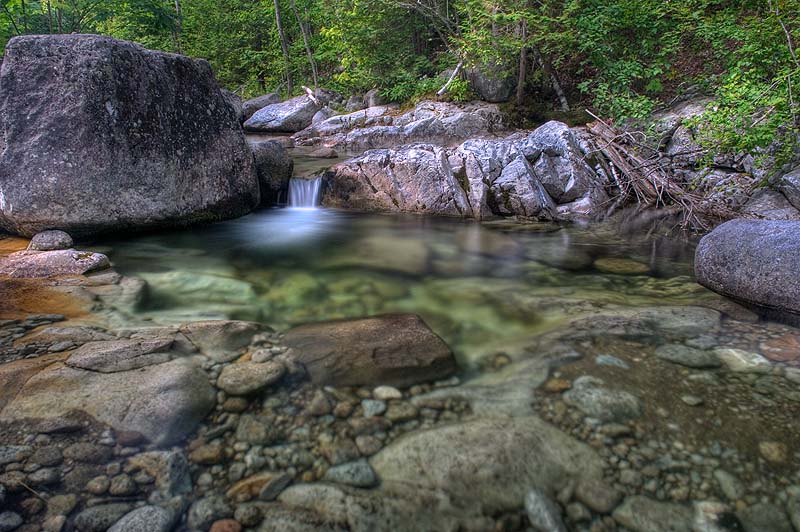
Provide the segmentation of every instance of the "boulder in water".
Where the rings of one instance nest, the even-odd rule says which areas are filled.
[[[695,274],[699,283],[714,291],[743,303],[769,317],[800,325],[800,280],[797,275],[797,266],[800,262],[800,222],[736,219],[723,224],[701,239],[695,254]]]
[[[27,249],[34,251],[48,251],[68,249],[72,248],[73,244],[73,240],[69,234],[65,232],[57,230],[50,230],[35,234],[29,244]]]
[[[388,385],[404,387],[423,382],[447,378],[457,370],[455,358],[447,345],[418,316],[411,314],[397,314],[352,320],[341,320],[303,325],[287,331],[284,340],[294,353],[295,359],[305,366],[312,380],[315,384],[338,386],[362,386]]]
[[[254,155],[261,194],[262,205],[273,205],[279,203],[281,198],[285,198],[288,191],[288,184],[293,174],[294,162],[286,149],[279,142],[269,140],[249,143]]]
[[[247,100],[242,105],[244,120],[248,119],[257,111],[269,105],[279,103],[281,100],[279,95],[275,93],[271,93]]]
[[[260,202],[254,163],[233,110],[220,89],[207,62],[179,55],[147,50],[135,44],[98,35],[33,35],[14,38],[8,42],[0,73],[0,124],[4,132],[0,147],[0,227],[14,233],[29,236],[46,229],[60,228],[76,236],[112,231],[184,225],[236,217],[247,213]]]

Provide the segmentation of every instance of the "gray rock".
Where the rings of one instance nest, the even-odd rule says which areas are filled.
[[[242,107],[244,120],[248,119],[256,112],[266,106],[279,103],[281,100],[279,95],[275,93],[271,93],[247,100],[242,103]]]
[[[796,274],[796,264],[800,263],[800,247],[799,240],[800,222],[782,221],[762,221],[737,219],[727,222],[718,227],[700,241],[695,254],[695,274],[699,283],[721,294],[754,308],[767,317],[800,324],[800,281]]]
[[[224,367],[217,381],[217,387],[231,395],[246,395],[260,390],[278,381],[285,372],[285,367],[282,363],[269,361],[264,363],[242,362],[228,365]]]
[[[561,516],[561,509],[556,503],[549,499],[545,493],[538,489],[533,489],[526,495],[524,503],[526,514],[530,523],[534,530],[541,532],[566,532],[566,527]]]
[[[236,435],[237,441],[243,442],[255,445],[259,445],[271,443],[277,439],[277,435],[273,429],[271,421],[267,418],[247,414],[242,415],[237,426]]]
[[[643,496],[629,496],[613,513],[613,517],[618,523],[635,532],[690,532],[692,528],[693,513],[691,509],[681,505],[656,501]]]
[[[0,465],[4,465],[16,462],[21,462],[31,455],[33,452],[33,448],[26,445],[9,445],[5,446],[0,446]]]
[[[395,314],[362,319],[333,321],[305,325],[291,329],[285,333],[284,343],[293,350],[293,357],[305,367],[314,383],[335,386],[377,385],[408,386],[422,382],[437,380],[451,376],[457,369],[455,358],[449,348],[418,316],[411,314]]]
[[[166,509],[156,506],[144,506],[126,514],[109,529],[108,532],[169,532],[172,528],[174,520],[172,512]]]
[[[0,514],[0,532],[10,532],[16,529],[22,525],[23,521],[22,517],[18,514],[14,512],[10,511],[5,511]]]
[[[745,532],[793,532],[792,525],[784,509],[776,505],[768,503],[757,503],[742,510],[737,513]]]
[[[105,532],[115,523],[132,509],[132,505],[125,503],[113,503],[109,504],[104,504],[87,508],[76,515],[74,522],[75,527],[83,532]]]
[[[244,128],[249,131],[266,132],[298,132],[310,126],[314,116],[326,102],[315,103],[305,94],[286,101],[265,106],[254,113],[244,124]]]
[[[363,100],[367,107],[374,107],[386,104],[385,98],[381,95],[379,89],[371,89],[365,93]]]
[[[24,418],[47,419],[62,417],[73,410],[81,411],[118,430],[139,432],[152,442],[161,445],[172,443],[185,438],[216,404],[216,395],[204,372],[185,359],[177,359],[166,363],[126,372],[106,373],[87,371],[56,364],[49,366],[28,380],[15,396],[0,412],[0,421],[13,422]],[[0,374],[0,388],[10,386]]]
[[[367,399],[362,401],[361,404],[364,412],[364,416],[367,417],[377,416],[382,414],[386,411],[387,407],[386,403],[384,401]]]
[[[7,231],[28,236],[56,227],[77,237],[107,231],[179,226],[241,216],[258,205],[259,194],[254,165],[241,128],[220,90],[208,62],[179,55],[147,50],[133,43],[96,35],[26,35],[9,40],[0,72],[0,121],[5,132],[0,167],[0,225]],[[87,201],[87,191],[91,191],[92,201]]]
[[[364,102],[364,97],[359,95],[352,95],[347,101],[345,105],[345,111],[349,113],[355,112],[366,108],[367,106]]]
[[[245,120],[243,108],[243,103],[240,97],[234,93],[226,89],[222,88],[221,91],[223,97],[229,107],[233,112],[237,122],[241,124]]]
[[[173,344],[174,338],[161,338],[150,340],[123,340],[92,342],[85,343],[71,354],[66,363],[70,367],[105,373],[111,373],[136,369],[166,362],[171,359],[170,351]]]
[[[619,503],[623,495],[603,480],[588,478],[582,478],[577,483],[575,489],[575,498],[582,503],[596,512],[604,514],[610,513]]]
[[[559,204],[568,203],[585,197],[592,192],[602,188],[604,184],[602,179],[593,171],[580,147],[580,142],[574,131],[565,124],[557,121],[549,121],[535,130],[525,138],[517,142],[519,149],[531,164],[536,175],[548,193]]]
[[[181,332],[205,355],[217,362],[229,362],[239,357],[254,335],[263,328],[257,323],[242,321],[233,321],[213,320],[187,324],[181,327]]]
[[[588,376],[584,376],[575,380],[571,389],[563,394],[564,402],[579,409],[586,415],[608,422],[622,422],[641,417],[641,405],[639,399],[627,392],[605,388],[601,380]]]
[[[467,69],[467,76],[474,90],[480,95],[483,100],[495,103],[508,101],[516,88],[516,78],[513,74],[513,68],[508,68],[508,66],[498,63],[489,63],[473,68]]]
[[[151,451],[134,455],[128,459],[129,464],[136,469],[142,470],[155,480],[155,485],[166,498],[170,498],[191,492],[192,484],[188,461],[185,454],[181,451],[175,450],[171,451]]]
[[[294,163],[287,150],[278,142],[268,140],[249,143],[254,156],[261,194],[261,201],[263,205],[274,205],[280,202],[281,198],[286,199],[289,181],[293,175]]]
[[[800,220],[800,211],[792,205],[782,193],[763,188],[755,192],[741,209],[742,213],[770,220]]]
[[[490,514],[507,510],[516,510],[531,489],[537,488],[553,494],[578,478],[602,478],[603,461],[593,449],[536,417],[516,417],[512,418],[487,418],[452,424],[425,431],[413,432],[395,441],[371,458],[370,462],[383,484],[392,483],[402,484],[412,490],[442,490],[464,507]]]
[[[79,441],[70,445],[64,449],[63,454],[66,459],[83,463],[100,464],[105,464],[113,457],[113,450],[111,447],[90,442]]]
[[[315,125],[328,119],[334,116],[337,116],[338,113],[329,107],[326,106],[319,110],[312,118],[312,125]]]
[[[798,167],[780,177],[777,182],[777,187],[783,194],[786,198],[796,209],[800,209],[800,167]]]
[[[108,268],[110,264],[107,257],[103,254],[70,250],[42,251],[29,251],[25,250],[11,254],[0,260],[0,275],[18,278],[43,278],[61,275],[82,275],[94,271]]]
[[[722,366],[720,361],[714,352],[697,349],[680,344],[667,344],[657,348],[654,355],[669,362],[693,368],[716,368]]]
[[[73,240],[69,234],[63,231],[57,230],[49,230],[35,234],[32,238],[27,249],[37,251],[48,251],[69,249],[73,247]]]
[[[7,495],[7,491],[4,485],[0,483],[0,507],[5,504],[6,499]]]
[[[796,530],[800,530],[800,495],[796,492],[790,494],[789,499],[787,502],[787,512],[789,516],[791,522],[795,529]]]
[[[601,365],[607,366],[618,367],[622,369],[630,369],[631,366],[623,360],[617,357],[610,355],[604,354],[600,354],[595,357],[596,364]]]
[[[192,504],[187,515],[187,523],[190,529],[195,530],[208,530],[213,523],[218,520],[228,518],[233,515],[233,511],[222,496],[209,496],[201,499]]]
[[[734,502],[742,498],[745,493],[744,485],[732,474],[722,469],[718,469],[714,471],[713,475],[723,493],[729,500]]]
[[[367,488],[377,485],[379,481],[373,469],[367,461],[362,459],[357,461],[342,464],[331,467],[325,474],[324,480],[356,487]]]
[[[61,476],[59,470],[55,468],[41,468],[29,474],[27,479],[30,484],[35,487],[40,486],[50,486],[61,482]]]

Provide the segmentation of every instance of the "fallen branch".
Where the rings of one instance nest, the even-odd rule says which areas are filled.
[[[439,89],[436,94],[440,97],[445,94],[445,93],[456,77],[459,73],[463,65],[463,61],[459,61],[459,62],[447,81],[444,86]]]

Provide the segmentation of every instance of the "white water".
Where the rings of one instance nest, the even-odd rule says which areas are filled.
[[[288,206],[292,208],[314,208],[320,204],[320,199],[322,178],[310,179],[292,178],[289,183]]]

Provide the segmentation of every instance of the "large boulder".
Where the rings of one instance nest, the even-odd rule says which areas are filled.
[[[335,386],[371,386],[380,385],[405,386],[450,377],[457,369],[455,358],[447,345],[418,316],[411,314],[395,314],[352,320],[341,320],[303,325],[286,331],[284,343],[292,349],[296,361],[304,365],[314,383]]]
[[[132,43],[95,35],[20,36],[9,41],[0,72],[0,125],[4,133],[0,146],[0,226],[8,231],[29,236],[46,229],[59,228],[78,236],[107,231],[181,225],[241,216],[259,203],[259,191],[253,160],[234,112],[205,61],[145,49]]]
[[[242,109],[245,121],[248,119],[257,111],[269,105],[275,104],[280,102],[280,96],[275,93],[271,93],[247,100],[242,103]]]
[[[508,101],[511,97],[515,90],[517,81],[512,72],[513,70],[500,63],[490,63],[469,69],[467,73],[469,80],[474,90],[480,95],[483,100],[496,103]]]
[[[288,185],[293,173],[294,163],[288,152],[279,142],[267,140],[263,141],[251,142],[250,145],[255,159],[258,178],[260,187],[262,205],[273,205],[279,203],[281,198],[285,199],[288,192]]]
[[[305,94],[283,102],[265,106],[254,113],[244,124],[245,130],[260,132],[296,132],[304,129],[311,125],[314,116],[323,106],[320,100],[315,101]]]
[[[785,195],[788,200],[795,208],[800,209],[800,166],[785,174],[778,179],[777,184],[780,191]]]
[[[15,389],[13,396],[0,411],[0,422],[16,422],[23,419],[50,419],[64,417],[74,410],[82,411],[117,430],[138,432],[155,444],[168,445],[179,441],[188,435],[215,405],[216,394],[205,373],[186,359],[177,359],[172,361],[127,371],[104,373],[76,368],[59,363],[54,363],[46,367]],[[13,371],[0,374],[0,389],[14,388],[16,376]],[[20,361],[6,365],[11,366],[25,361]]]
[[[797,275],[797,266],[800,262],[800,222],[737,219],[725,223],[701,239],[696,251],[695,262],[695,273],[699,283],[717,292],[758,310],[767,316],[796,324],[800,322],[800,280]]]
[[[468,217],[473,215],[467,196],[450,169],[445,148],[420,143],[395,150],[375,150],[367,152],[361,156],[337,165],[324,174],[323,205],[369,211],[386,211],[409,212]]]

